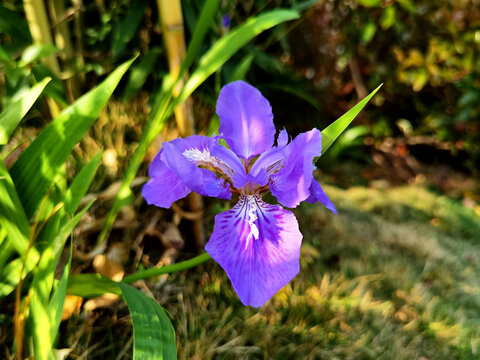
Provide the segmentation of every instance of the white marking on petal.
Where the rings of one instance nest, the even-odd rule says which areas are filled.
[[[258,218],[256,214],[256,212],[258,208],[257,200],[260,198],[256,195],[246,195],[246,200],[247,198],[248,206],[247,204],[248,210],[247,214],[248,216],[248,221],[250,228],[250,232],[247,238],[245,249],[247,249],[249,243],[251,239],[257,240],[259,237],[259,232],[258,227],[254,223]]]
[[[234,170],[230,167],[224,162],[215,156],[211,156],[209,149],[205,149],[202,151],[196,148],[191,148],[186,150],[182,153],[186,158],[197,165],[202,165],[211,167],[219,171],[224,175],[230,179],[235,175]]]

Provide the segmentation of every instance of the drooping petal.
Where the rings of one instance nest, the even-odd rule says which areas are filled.
[[[217,103],[216,112],[220,118],[220,126],[219,131],[230,147],[238,156],[245,160],[261,153],[272,147],[275,133],[272,110],[268,100],[254,87],[242,81],[235,81],[223,87],[218,98]]]
[[[223,268],[230,279],[235,290],[243,304],[255,307],[260,307],[267,301],[280,289],[293,279],[299,271],[299,258],[302,235],[299,230],[297,221],[294,214],[277,205],[265,204],[258,195],[247,195],[242,197],[233,209],[216,215],[214,232],[206,246],[206,250]]]
[[[285,158],[283,162],[283,167],[276,173],[271,176],[270,191],[278,200],[283,205],[287,207],[293,208],[310,196],[310,188],[313,178],[313,172],[314,168],[313,161],[313,157],[321,155],[321,134],[319,130],[313,129],[311,131],[299,134],[294,140],[285,147]]]
[[[188,149],[183,152],[176,146],[172,143],[167,142],[163,144],[163,158],[168,168],[174,172],[190,189],[202,195],[227,199],[231,199],[231,194],[229,190],[229,184],[222,179],[216,177],[215,173],[207,169],[196,167],[199,163],[196,157],[202,157],[205,153],[202,149],[194,148]],[[192,152],[186,154],[186,151]]]
[[[188,195],[191,191],[179,177],[165,165],[161,159],[161,151],[151,163],[149,170],[149,176],[152,178],[146,183],[142,189],[142,194],[148,204],[152,204],[164,208],[169,208],[173,202],[178,200]]]
[[[313,204],[320,202],[328,209],[337,215],[337,211],[335,206],[328,197],[318,182],[314,179],[313,178],[310,188],[310,195],[305,201],[309,202]]]

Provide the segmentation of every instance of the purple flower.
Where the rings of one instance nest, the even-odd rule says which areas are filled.
[[[230,16],[229,14],[225,14],[222,18],[222,24],[224,28],[228,28],[230,25]]]
[[[148,203],[167,208],[175,201],[194,191],[202,195],[230,199],[232,193],[239,195],[239,201],[231,210],[218,214],[215,218],[215,228],[205,250],[224,268],[243,304],[260,307],[299,273],[299,257],[302,237],[294,214],[278,205],[267,204],[262,199],[262,194],[269,190],[283,206],[294,208],[303,201],[323,203],[327,208],[336,213],[336,209],[313,176],[313,159],[321,154],[321,132],[316,129],[300,134],[290,142],[286,129],[280,131],[274,147],[275,128],[270,104],[257,89],[242,81],[236,81],[223,87],[218,98],[216,111],[220,118],[220,136],[208,137],[198,135],[163,143],[162,149],[153,161],[149,169],[150,181],[143,187],[143,195]],[[219,139],[224,139],[230,148],[219,145]]]

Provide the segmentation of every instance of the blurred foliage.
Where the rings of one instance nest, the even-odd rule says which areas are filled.
[[[239,52],[211,79],[205,82],[195,96],[199,104],[213,110],[220,86],[235,79],[245,79],[253,83],[271,100],[277,121],[294,134],[314,126],[324,128],[379,84],[386,83],[374,101],[376,105],[358,120],[370,130],[365,134],[379,141],[392,136],[429,136],[438,141],[450,141],[452,154],[463,152],[468,155],[465,165],[474,171],[480,162],[480,61],[480,9],[478,0],[450,0],[441,2],[430,0],[345,0],[337,1],[317,0],[270,0],[250,1],[226,0],[221,2],[214,21],[201,48],[201,53],[234,27],[262,11],[279,7],[290,8],[302,12],[301,18],[294,22],[282,25],[260,36]],[[134,3],[127,0],[86,2],[79,8],[72,5],[68,18],[76,48],[80,50],[85,62],[78,72],[87,74],[87,85],[98,83],[98,76],[110,71],[114,65],[136,53],[141,53],[140,61],[135,65],[128,81],[123,83],[125,99],[130,100],[139,91],[152,92],[159,88],[167,69],[155,0],[144,0]],[[0,59],[7,86],[1,90],[0,97],[3,105],[25,86],[25,70],[20,71],[19,51],[30,45],[31,40],[19,0],[7,0],[0,8]],[[191,38],[204,1],[182,0],[187,41]],[[211,111],[198,116],[197,127],[200,132],[213,132],[219,124]],[[32,67],[36,82],[51,74],[40,63]],[[65,101],[54,78],[49,88],[57,101]],[[80,32],[73,30],[77,16],[82,28]]]

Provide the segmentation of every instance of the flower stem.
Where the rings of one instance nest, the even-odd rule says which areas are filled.
[[[151,277],[160,275],[170,273],[176,272],[188,269],[201,264],[211,259],[211,257],[207,252],[185,261],[178,263],[158,268],[153,268],[137,272],[137,273],[125,277],[122,281],[126,283],[132,283],[139,280],[143,280]]]

